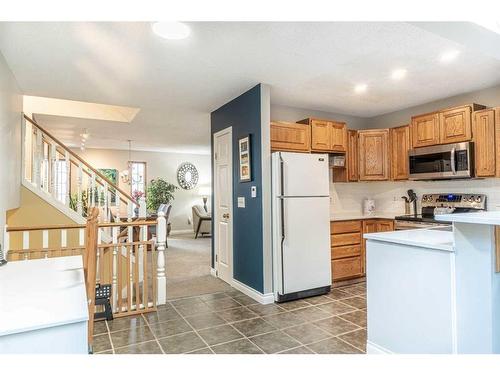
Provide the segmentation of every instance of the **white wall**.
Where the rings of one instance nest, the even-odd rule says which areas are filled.
[[[17,83],[2,54],[0,52],[0,228],[2,229],[0,233],[0,241],[3,247],[3,230],[6,220],[6,211],[20,206],[21,151],[22,95]]]
[[[283,121],[294,122],[313,117],[323,119],[328,119],[342,121],[347,123],[348,128],[355,129],[362,129],[370,127],[369,119],[360,117],[343,114],[319,111],[273,104],[271,104],[271,121]]]
[[[162,178],[178,187],[176,175],[178,166],[183,162],[188,161],[195,165],[199,173],[199,181],[197,187],[191,190],[184,190],[180,188],[175,192],[175,199],[172,203],[172,210],[169,221],[172,222],[172,231],[191,229],[192,225],[188,224],[188,218],[191,218],[191,209],[194,204],[203,204],[202,199],[198,192],[199,186],[210,186],[211,170],[210,155],[205,155],[170,153],[154,152],[132,151],[132,161],[142,161],[147,163],[147,181],[156,178]],[[88,149],[81,151],[78,149],[73,149],[95,168],[113,168],[118,170],[118,172],[126,168],[128,160],[128,151],[124,151],[104,149]],[[130,192],[130,186],[119,180],[119,187],[125,191]],[[210,198],[206,204],[210,205]]]
[[[407,189],[413,189],[420,200],[422,194],[435,193],[475,193],[487,195],[487,210],[500,210],[500,179],[494,178],[488,179],[457,180],[439,181],[409,181],[397,182],[393,181],[383,182],[330,183],[331,209],[331,213],[362,212],[363,199],[368,198],[375,200],[376,210],[382,212],[392,212],[404,214],[404,202],[400,197],[407,194]],[[418,209],[420,212],[420,205]]]

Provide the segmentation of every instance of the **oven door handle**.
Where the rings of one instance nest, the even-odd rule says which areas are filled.
[[[456,166],[455,162],[456,158],[456,147],[453,147],[451,151],[451,154],[450,161],[452,173],[455,175],[457,174],[456,170]]]

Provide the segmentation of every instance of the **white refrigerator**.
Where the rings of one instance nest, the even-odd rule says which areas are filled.
[[[275,300],[281,302],[323,294],[329,292],[331,287],[330,221],[329,179],[328,154],[307,154],[284,152],[277,152],[272,154],[272,202],[273,224],[273,276]]]

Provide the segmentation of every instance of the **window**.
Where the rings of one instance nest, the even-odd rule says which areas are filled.
[[[137,191],[141,192],[145,194],[146,192],[146,162],[140,162],[130,161],[129,164],[131,180],[131,193],[133,194]]]

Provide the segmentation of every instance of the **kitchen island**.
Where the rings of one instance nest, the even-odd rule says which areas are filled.
[[[52,258],[10,262],[0,268],[0,354],[88,354],[87,330],[88,313],[82,256],[68,256]]]
[[[500,273],[495,272],[496,259],[494,225],[500,225],[500,215],[496,213],[497,223],[485,222],[484,216],[491,213],[471,214],[468,222],[459,214],[435,216],[437,220],[453,222],[453,227],[436,228],[365,234],[367,253],[367,314],[368,324],[367,353],[500,353]]]

